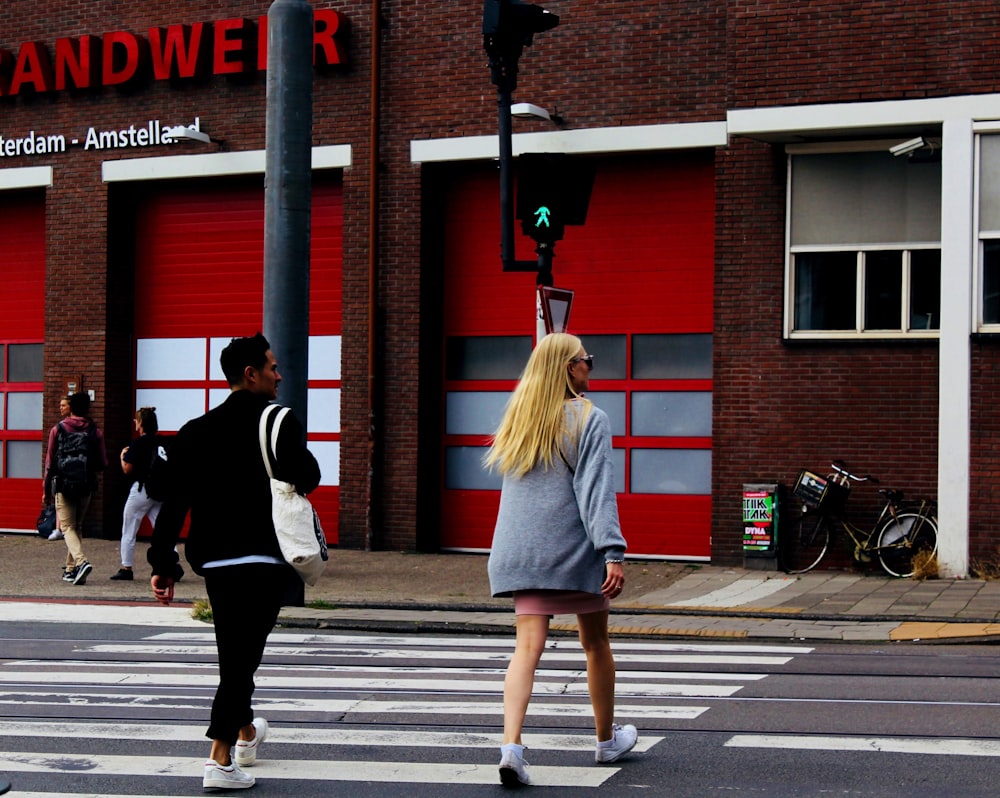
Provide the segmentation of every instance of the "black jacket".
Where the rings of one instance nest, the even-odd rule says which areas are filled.
[[[255,555],[281,556],[271,517],[270,485],[259,448],[258,425],[267,400],[246,390],[233,391],[222,405],[185,424],[175,437],[169,453],[166,493],[147,556],[154,575],[174,576],[178,557],[174,549],[190,510],[190,523],[184,555],[195,572],[201,574],[205,562]],[[295,484],[300,493],[309,493],[320,483],[319,464],[305,446],[302,425],[290,412],[282,423],[276,453],[278,464],[276,478]]]

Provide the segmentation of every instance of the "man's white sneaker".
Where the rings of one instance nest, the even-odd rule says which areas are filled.
[[[528,762],[523,759],[524,746],[515,744],[501,745],[501,760],[499,764],[499,772],[501,784],[505,787],[518,787],[532,784],[528,772]]]
[[[204,789],[245,789],[255,786],[255,777],[241,770],[235,761],[228,766],[219,765],[216,761],[210,759],[205,762],[203,785]]]
[[[260,744],[266,740],[269,727],[267,721],[262,718],[256,718],[251,722],[256,731],[255,738],[251,741],[238,740],[235,749],[235,760],[237,764],[242,767],[247,767],[255,764]]]
[[[63,531],[56,529],[48,536],[47,540],[51,541],[55,541],[64,539]]]
[[[612,739],[608,741],[598,741],[594,760],[599,763],[608,763],[616,761],[634,748],[637,742],[638,736],[636,727],[630,724],[625,725],[613,724],[612,729]]]

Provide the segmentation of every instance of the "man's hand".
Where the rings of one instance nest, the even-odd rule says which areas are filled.
[[[156,600],[165,606],[169,606],[174,596],[174,581],[171,577],[154,575],[151,578],[151,586]]]

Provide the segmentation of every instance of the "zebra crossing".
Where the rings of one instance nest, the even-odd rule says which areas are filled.
[[[255,711],[272,723],[266,750],[254,770],[259,784],[268,781],[401,783],[451,785],[496,785],[504,671],[514,645],[511,638],[383,636],[274,632],[256,678]],[[125,795],[106,786],[145,780],[168,794],[199,793],[206,720],[216,684],[214,637],[203,628],[142,634],[135,640],[77,642],[68,657],[9,660],[0,665],[0,772],[36,791],[20,790],[16,795],[55,798],[64,794]],[[644,729],[693,721],[711,709],[711,701],[728,697],[811,650],[807,647],[615,641],[617,716]],[[534,733],[525,735],[525,743],[543,764],[532,763],[532,779],[540,786],[597,787],[612,781],[621,767],[593,765],[593,737],[583,653],[577,641],[552,639],[538,671],[529,717]],[[653,750],[664,738],[644,731],[635,750],[638,757]],[[549,752],[578,753],[571,764],[544,764]],[[126,741],[110,753],[105,740]],[[549,725],[570,731],[547,731]]]

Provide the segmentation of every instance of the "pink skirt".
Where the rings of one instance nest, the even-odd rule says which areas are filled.
[[[554,615],[581,615],[610,610],[610,600],[601,594],[595,594],[579,591],[553,590],[525,590],[514,592],[515,615],[541,615],[550,617]]]

